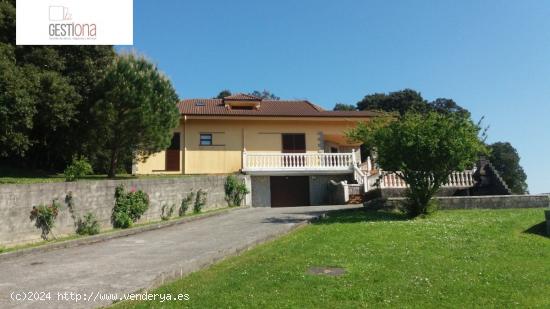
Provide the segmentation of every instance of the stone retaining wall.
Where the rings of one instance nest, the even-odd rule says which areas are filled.
[[[443,197],[435,197],[439,204],[439,209],[495,209],[518,208],[546,208],[550,206],[550,196],[546,195],[498,195],[494,196],[465,196]],[[406,199],[404,198],[388,198],[383,201],[384,207],[401,209]]]
[[[176,215],[182,200],[189,192],[204,189],[208,194],[205,210],[227,207],[225,199],[224,186],[226,176],[218,175],[214,176],[195,176],[167,178],[124,180],[106,180],[51,183],[0,185],[0,245],[7,246],[40,240],[41,232],[29,218],[32,207],[41,204],[50,203],[56,198],[60,204],[61,209],[56,221],[53,231],[56,236],[74,234],[76,221],[89,211],[99,219],[102,229],[112,228],[111,220],[111,214],[115,201],[114,197],[115,189],[118,185],[123,184],[127,190],[131,189],[142,190],[148,194],[150,199],[150,207],[138,223],[142,223],[160,220],[162,205],[176,205],[174,213]],[[73,198],[74,220],[65,200],[69,192]],[[239,175],[239,178],[244,180],[250,189],[250,176]],[[246,206],[251,204],[250,195],[246,199]]]

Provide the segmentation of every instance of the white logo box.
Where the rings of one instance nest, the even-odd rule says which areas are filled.
[[[16,0],[16,45],[133,45],[133,0]]]

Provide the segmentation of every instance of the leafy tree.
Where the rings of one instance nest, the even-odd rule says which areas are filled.
[[[16,25],[15,18],[16,14],[15,5],[15,0],[10,0],[6,1],[2,0],[0,3],[0,42],[15,42],[15,33],[16,35],[15,26]]]
[[[6,157],[10,155],[23,156],[33,144],[28,136],[33,126],[33,117],[36,112],[36,105],[33,97],[30,92],[32,84],[26,77],[25,69],[15,66],[15,62],[14,47],[0,43],[0,123],[2,124],[0,128],[0,157]]]
[[[263,91],[254,90],[253,92],[249,93],[249,94],[263,99],[270,100],[280,100],[280,98],[269,91],[264,89]]]
[[[99,124],[92,122],[93,118],[91,112],[93,104],[97,101],[98,92],[96,88],[105,75],[106,71],[115,58],[115,54],[114,49],[110,46],[60,46],[58,52],[65,62],[65,68],[62,73],[65,76],[81,98],[79,103],[76,107],[75,121],[71,123],[65,142],[66,153],[62,160],[67,163],[74,155],[85,155],[89,157],[91,161],[99,170],[97,171],[106,172],[98,167],[96,148],[99,148],[94,143],[93,135],[96,129]]]
[[[365,153],[373,157],[374,152],[376,145],[376,132],[382,128],[386,126],[396,118],[391,115],[387,115],[382,117],[376,117],[371,120],[367,122],[360,122],[354,127],[350,129],[345,132],[347,139],[353,142],[361,142],[361,154]]]
[[[222,99],[228,96],[231,96],[232,94],[230,90],[225,89],[225,90],[220,91],[220,93],[214,98],[218,99]]]
[[[172,135],[172,131],[177,125],[179,118],[179,113],[176,105],[178,97],[170,81],[152,64],[142,57],[129,54],[119,56],[108,70],[105,77],[100,83],[98,88],[101,94],[93,108],[93,112],[96,123],[101,124],[95,140],[109,163],[108,173],[109,177],[114,177],[118,166],[131,155],[144,160],[151,154],[162,150],[169,146]]]
[[[523,194],[528,193],[528,187],[526,182],[527,176],[520,164],[520,157],[516,149],[508,142],[497,142],[492,144],[488,145],[490,152],[489,159],[513,193],[518,194]]]
[[[376,131],[374,140],[378,155],[378,163],[383,170],[395,173],[409,185],[408,195],[409,201],[408,211],[412,217],[428,213],[432,197],[445,182],[453,171],[461,171],[472,166],[480,153],[485,153],[485,147],[478,137],[480,129],[471,120],[455,115],[446,115],[434,112],[430,112],[426,114],[408,113],[399,121],[392,122]]]
[[[357,110],[356,106],[350,104],[340,103],[336,103],[333,109],[335,111],[353,111]]]
[[[74,155],[86,154],[92,159],[96,158],[95,151],[98,147],[92,143],[92,135],[98,124],[91,123],[92,116],[90,112],[92,104],[95,100],[96,87],[105,74],[105,70],[114,59],[114,52],[111,46],[74,46],[35,47],[18,50],[19,57],[27,63],[26,67],[33,71],[29,78],[34,77],[34,96],[36,97],[37,111],[33,119],[33,129],[29,137],[36,142],[27,157],[28,162],[32,162],[31,166],[55,170],[63,169]],[[46,67],[43,63],[50,63]]]
[[[68,146],[68,142],[66,133],[76,126],[76,122],[77,106],[80,102],[81,98],[73,87],[64,76],[55,71],[45,71],[41,72],[35,67],[33,67],[34,74],[28,79],[34,79],[33,96],[35,99],[36,109],[36,113],[33,118],[33,128],[29,135],[29,137],[34,143],[27,156],[30,161],[32,166],[50,169],[62,168],[62,164],[69,159],[64,156],[72,152]]]

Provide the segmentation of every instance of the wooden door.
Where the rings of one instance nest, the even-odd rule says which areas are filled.
[[[180,133],[174,133],[172,139],[171,143],[169,147],[166,151],[165,162],[165,170],[168,171],[179,171],[180,169]]]

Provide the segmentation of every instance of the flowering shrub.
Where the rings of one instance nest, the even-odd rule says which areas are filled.
[[[35,220],[35,226],[42,230],[41,236],[44,240],[48,240],[48,236],[51,232],[59,212],[59,204],[57,200],[53,200],[51,204],[45,205],[42,204],[37,206],[33,206],[33,207],[30,213],[30,220]]]
[[[115,191],[115,204],[112,215],[112,223],[115,228],[128,228],[135,222],[141,218],[141,217],[149,207],[149,198],[147,194],[141,190],[137,190],[134,188],[129,192],[125,192],[124,185],[119,185]]]

